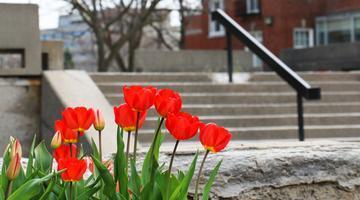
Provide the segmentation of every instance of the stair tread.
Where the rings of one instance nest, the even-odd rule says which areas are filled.
[[[165,82],[159,81],[153,82],[149,81],[141,82],[116,82],[118,81],[112,82],[102,82],[100,81],[96,83],[100,86],[107,86],[128,85],[142,85],[153,84],[153,86],[209,86],[207,85],[214,86],[218,85],[223,86],[236,86],[257,85],[261,86],[268,85],[275,85],[273,86],[282,85],[288,85],[288,84],[282,81],[269,81],[253,82],[231,83],[232,84],[227,83],[207,82]],[[324,84],[335,85],[340,84],[345,85],[360,84],[360,81],[311,81],[312,84],[321,84],[326,85]]]
[[[197,93],[181,93],[181,96],[290,96],[294,95],[295,92],[218,92],[208,93],[210,92],[203,93],[199,93],[195,92]],[[329,95],[360,95],[360,92],[356,91],[339,91],[333,92],[329,91],[322,92],[322,96]],[[105,96],[112,97],[121,97],[124,95],[120,93],[106,93]]]
[[[286,130],[298,130],[298,126],[262,126],[260,127],[226,127],[230,132],[233,131],[240,132],[253,131],[262,130],[267,131]],[[340,129],[338,130],[345,129],[360,129],[360,126],[360,125],[307,125],[306,124],[305,129],[311,130],[310,129],[316,130],[317,129]],[[150,134],[154,133],[154,129],[140,129],[138,134]],[[162,128],[162,132],[167,132],[167,130]],[[359,131],[359,136],[360,134],[360,130]]]

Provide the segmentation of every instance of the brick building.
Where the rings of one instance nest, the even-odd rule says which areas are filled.
[[[226,45],[224,28],[210,18],[210,12],[218,8],[224,9],[228,14],[273,52],[278,56],[283,48],[304,48],[311,47],[315,45],[325,45],[335,43],[360,41],[360,0],[204,0],[203,11],[200,15],[188,17],[189,22],[186,29],[186,43],[185,47],[188,49],[225,49]],[[239,41],[235,40],[234,47],[241,50],[243,47]]]

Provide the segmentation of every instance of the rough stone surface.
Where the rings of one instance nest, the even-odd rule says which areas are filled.
[[[0,78],[0,92],[1,96],[0,101],[0,149],[3,150],[9,141],[9,137],[12,136],[19,139],[23,147],[23,154],[26,156],[30,147],[34,134],[40,132],[40,80],[36,78]]]
[[[231,147],[226,151],[216,154],[209,155],[206,163],[204,172],[205,176],[201,179],[203,186],[207,179],[211,170],[219,160],[223,159],[223,163],[221,167],[212,191],[213,199],[239,199],[243,200],[268,199],[289,199],[293,200],[304,199],[319,199],[336,200],[340,199],[347,200],[360,199],[360,143],[356,142],[339,142],[313,142],[280,144],[272,144]],[[191,161],[193,155],[186,154],[184,155],[179,155],[175,158],[174,167],[180,169],[186,169]],[[170,159],[169,155],[162,153],[161,160],[167,161]],[[201,154],[199,161],[203,158]]]

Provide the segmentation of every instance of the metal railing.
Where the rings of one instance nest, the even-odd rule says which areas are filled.
[[[233,35],[243,42],[246,46],[274,71],[285,81],[297,92],[297,102],[298,120],[298,124],[299,140],[304,142],[305,136],[304,130],[303,103],[303,98],[310,100],[317,100],[321,99],[321,92],[320,88],[316,87],[312,87],[303,79],[283,62],[259,42],[248,32],[243,28],[221,9],[217,9],[216,11],[212,13],[212,18],[220,23],[224,26],[226,30],[226,34],[228,62],[228,68],[229,82],[233,82],[232,73],[233,73],[232,36]]]

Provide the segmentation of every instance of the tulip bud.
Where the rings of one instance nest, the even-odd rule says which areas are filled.
[[[13,159],[16,155],[17,153],[21,159],[22,155],[22,150],[21,145],[18,139],[15,139],[12,144],[11,149],[11,159]]]
[[[101,112],[99,111],[101,110],[96,110],[95,114],[94,112],[95,118],[93,125],[94,127],[97,131],[102,131],[104,129],[105,125],[105,121]]]
[[[7,178],[11,181],[15,179],[16,179],[19,174],[21,165],[20,161],[20,157],[19,154],[16,154],[11,160],[6,173]]]
[[[51,146],[53,149],[57,149],[62,143],[62,137],[60,132],[58,130],[53,137],[51,142]]]

